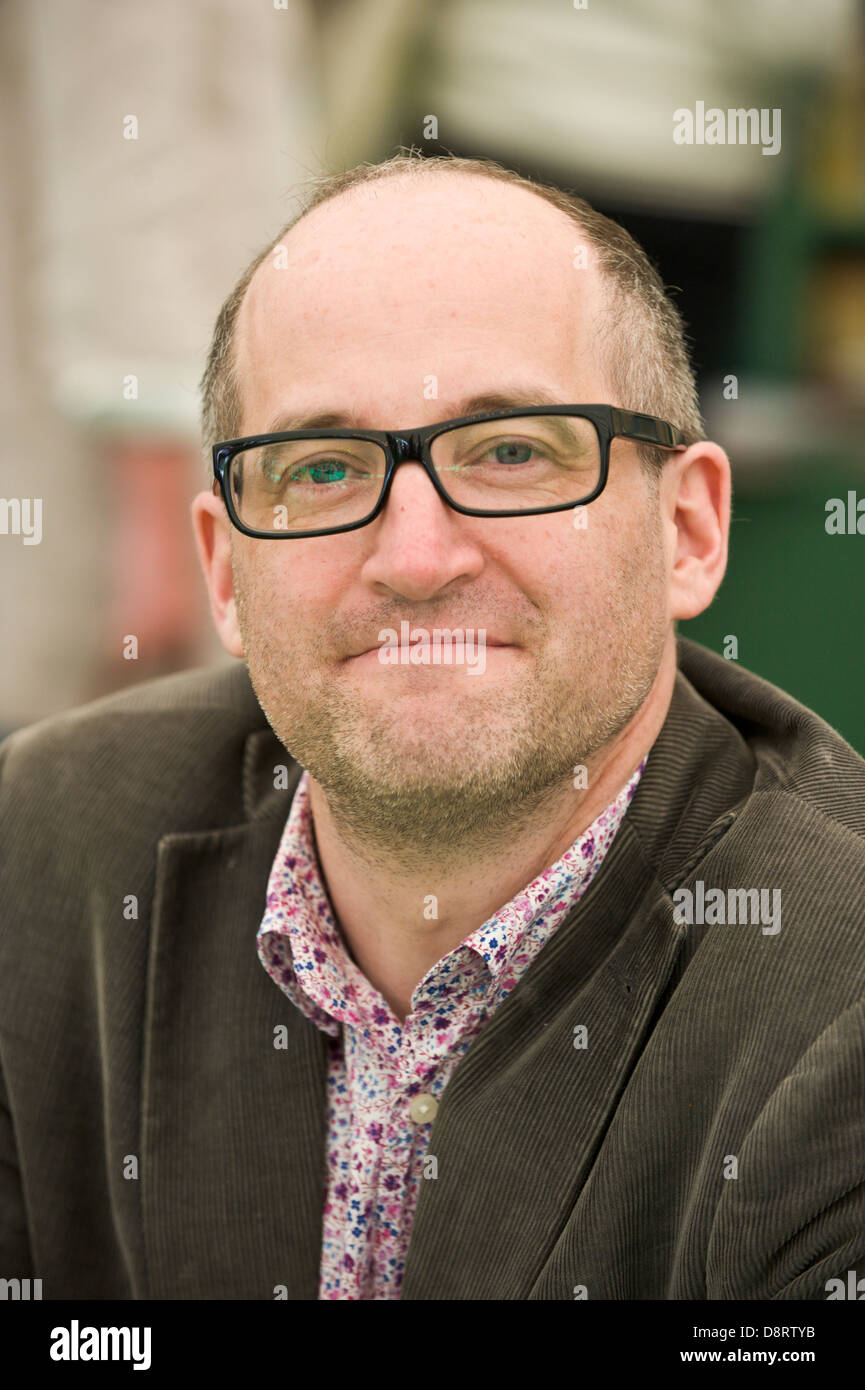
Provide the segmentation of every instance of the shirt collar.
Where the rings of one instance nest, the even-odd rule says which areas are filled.
[[[342,1022],[362,1027],[370,1019],[383,1024],[383,1000],[348,954],[323,884],[317,856],[309,794],[309,773],[304,771],[298,784],[268,882],[266,908],[258,933],[258,954],[265,969],[296,1006],[320,1028],[335,1037]],[[646,757],[612,802],[558,859],[452,950],[423,978],[428,987],[434,975],[457,953],[474,953],[493,979],[506,983],[514,958],[540,921],[552,931],[589,885],[605,855],[635,793],[646,762]]]

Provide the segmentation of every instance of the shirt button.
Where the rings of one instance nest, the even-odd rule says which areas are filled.
[[[422,1093],[415,1096],[412,1100],[409,1107],[409,1114],[411,1119],[418,1124],[428,1123],[434,1119],[438,1108],[438,1101],[431,1095]]]

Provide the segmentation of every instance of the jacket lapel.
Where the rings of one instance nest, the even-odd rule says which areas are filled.
[[[274,793],[273,765],[287,758],[270,730],[260,730],[248,740],[244,769],[249,822],[229,829],[168,835],[159,843],[149,971],[142,1098],[140,1175],[150,1298],[240,1299],[316,1298],[325,1182],[327,1038],[272,984],[256,955],[256,934],[265,907],[266,885],[300,769],[293,765],[288,789]]]

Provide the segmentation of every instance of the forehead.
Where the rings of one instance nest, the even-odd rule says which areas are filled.
[[[441,173],[388,178],[355,188],[309,212],[257,270],[240,309],[236,334],[236,365],[244,406],[245,433],[265,427],[264,413],[276,406],[329,407],[342,396],[363,397],[367,384],[377,397],[403,394],[435,376],[441,394],[453,398],[455,382],[483,391],[494,388],[502,372],[524,378],[532,369],[551,382],[563,371],[574,371],[579,381],[599,376],[596,331],[602,320],[604,295],[590,247],[587,267],[576,254],[584,235],[565,214],[530,191],[475,175]]]

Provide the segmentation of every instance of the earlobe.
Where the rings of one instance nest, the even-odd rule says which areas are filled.
[[[243,647],[237,619],[231,546],[231,526],[222,501],[211,492],[202,492],[193,500],[191,512],[196,545],[207,587],[213,620],[223,645],[232,656],[243,657]]]

